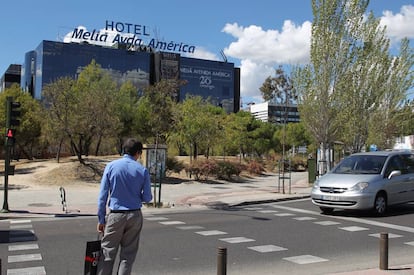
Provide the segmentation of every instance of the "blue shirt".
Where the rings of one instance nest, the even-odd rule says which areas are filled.
[[[131,156],[126,153],[122,158],[113,161],[107,164],[101,181],[100,190],[98,201],[98,219],[100,224],[105,224],[106,208],[106,202],[111,210],[131,210],[140,209],[142,206],[142,202],[150,202],[152,198],[149,171]]]

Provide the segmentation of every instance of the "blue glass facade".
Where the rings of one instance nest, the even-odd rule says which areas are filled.
[[[76,78],[83,68],[88,65],[94,60],[115,79],[119,84],[129,80],[137,87],[138,91],[149,85],[150,81],[150,71],[151,57],[150,53],[146,52],[129,51],[86,44],[66,43],[47,41],[43,41],[34,52],[30,52],[26,54],[26,62],[31,62],[31,66],[25,64],[21,82],[23,89],[28,89],[32,79],[34,79],[34,90],[32,93],[35,98],[40,99],[41,95],[42,87],[52,82],[61,77],[69,77]],[[33,66],[35,70],[28,69]]]
[[[235,112],[239,111],[240,89],[239,69],[234,67],[233,63],[222,62],[182,57],[176,53],[137,51],[131,51],[124,48],[111,48],[88,44],[68,43],[49,41],[42,41],[38,47],[33,51],[26,53],[25,63],[22,67],[21,87],[31,93],[34,98],[41,99],[42,87],[62,77],[76,78],[83,68],[88,65],[94,60],[120,84],[129,80],[137,87],[137,92],[161,79],[177,78],[185,81],[186,85],[182,86],[177,95],[177,100],[184,100],[188,94],[201,96],[205,99],[209,98],[212,103],[218,106],[222,106],[227,112]]]
[[[212,104],[223,107],[228,112],[232,112],[234,109],[235,99],[234,86],[234,64],[232,63],[219,62],[215,61],[203,60],[182,57],[180,61],[180,78],[186,80],[187,83],[181,87],[180,94],[180,100],[184,100],[187,95],[192,95],[196,94],[201,96],[206,99],[209,98]]]

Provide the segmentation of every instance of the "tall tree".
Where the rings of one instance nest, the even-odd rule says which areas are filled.
[[[282,158],[285,159],[286,133],[286,129],[288,114],[289,113],[288,108],[291,104],[296,104],[297,100],[296,90],[293,87],[292,81],[290,77],[288,77],[280,65],[276,72],[275,77],[268,77],[260,89],[264,100],[283,106],[283,110],[281,113],[280,121],[282,121],[282,136],[281,140],[282,144]]]
[[[50,131],[60,132],[65,134],[56,134],[61,140],[60,145],[64,138],[67,138],[74,153],[78,157],[79,162],[84,163],[83,155],[88,155],[92,143],[96,140],[96,145],[95,154],[99,151],[100,141],[106,136],[115,136],[118,130],[120,125],[116,111],[117,103],[116,84],[110,77],[99,65],[92,61],[79,75],[77,80],[66,78],[59,79],[55,82],[48,85],[44,88],[43,100],[48,113]]]
[[[56,159],[59,163],[61,150],[65,139],[71,140],[72,134],[72,128],[75,120],[73,114],[75,111],[73,107],[77,101],[75,95],[72,91],[75,84],[74,80],[68,77],[57,79],[55,82],[48,84],[43,88],[42,95],[42,100],[44,107],[44,114],[45,122],[42,127],[42,135],[49,145],[54,146],[56,145],[57,149]]]
[[[154,139],[154,143],[156,142],[165,143],[169,133],[172,128],[173,116],[173,112],[175,104],[175,98],[178,87],[179,89],[180,82],[176,80],[161,80],[161,81],[152,86],[147,87],[144,91],[144,97],[140,99],[140,103],[145,103],[149,109],[150,112],[146,118],[145,125],[149,126],[145,129]]]
[[[311,61],[308,65],[296,68],[293,73],[294,86],[300,95],[299,100],[299,108],[302,120],[320,147],[321,152],[324,152],[338,139],[344,139],[352,151],[359,150],[366,141],[368,136],[368,128],[371,114],[380,104],[384,91],[381,87],[386,81],[386,77],[389,66],[388,50],[389,42],[384,35],[384,28],[380,27],[377,19],[371,13],[367,18],[365,15],[369,0],[312,0],[312,6],[314,18],[312,27],[311,46]],[[330,164],[324,153],[321,156],[323,166],[319,168],[322,174],[329,169]]]
[[[89,65],[85,67],[79,75],[74,88],[74,92],[77,97],[77,103],[74,107],[76,111],[77,122],[76,129],[73,129],[74,137],[78,138],[76,143],[74,138],[71,140],[71,144],[79,159],[82,163],[82,155],[89,155],[90,147],[95,140],[96,144],[95,154],[98,154],[100,145],[103,137],[111,135],[115,136],[120,127],[119,117],[115,115],[116,113],[118,89],[115,81],[111,78],[109,74],[102,69],[100,65],[93,60]]]
[[[390,57],[389,65],[385,74],[385,80],[381,82],[379,87],[382,91],[382,96],[377,108],[373,112],[369,127],[370,130],[369,139],[370,144],[375,144],[381,148],[393,148],[395,137],[403,135],[409,135],[414,134],[413,103],[407,97],[407,91],[410,91],[414,86],[414,73],[412,69],[414,65],[414,50],[410,48],[408,39],[402,39],[399,55]]]

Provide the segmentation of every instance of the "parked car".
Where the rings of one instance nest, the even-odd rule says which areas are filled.
[[[361,210],[370,209],[374,210],[376,214],[383,215],[386,211],[388,206],[398,204],[414,201],[414,152],[410,151],[376,151],[378,152],[357,153],[345,158],[332,170],[315,181],[311,194],[312,202],[321,208],[322,213],[331,214],[335,208],[342,209],[354,209]]]

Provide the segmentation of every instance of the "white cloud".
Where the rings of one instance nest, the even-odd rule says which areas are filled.
[[[381,25],[387,25],[387,33],[389,37],[393,40],[399,40],[405,37],[410,38],[410,39],[414,38],[414,5],[405,5],[400,8],[400,13],[395,14],[391,11],[384,11],[381,20]]]
[[[252,98],[255,102],[263,101],[261,95],[259,88],[261,87],[265,80],[269,76],[274,75],[275,71],[275,66],[267,65],[263,63],[257,63],[249,59],[245,59],[241,61],[241,70],[240,74],[241,82],[241,97],[248,97]]]
[[[253,25],[246,27],[240,26],[236,23],[230,24],[226,24],[222,31],[235,37],[236,41],[231,43],[223,52],[228,56],[234,58],[239,59],[241,64],[241,97],[247,98],[256,102],[263,102],[259,89],[267,77],[273,75],[277,66],[284,64],[294,65],[309,63],[311,28],[311,22],[307,21],[302,24],[297,26],[291,20],[286,20],[283,25],[282,30],[263,30],[262,27]]]
[[[195,49],[194,53],[187,53],[184,55],[188,57],[202,59],[219,61],[220,60],[218,56],[215,54],[203,48],[204,47],[197,46]]]

